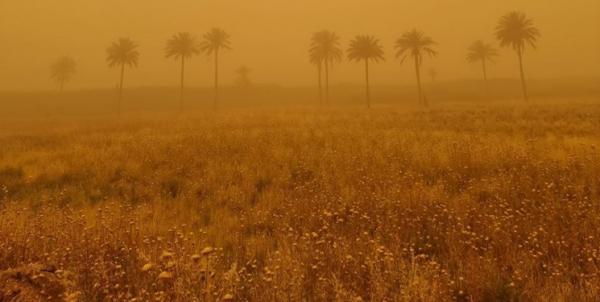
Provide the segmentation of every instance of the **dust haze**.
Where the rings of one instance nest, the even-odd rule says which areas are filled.
[[[57,85],[49,77],[49,67],[58,58],[69,55],[77,62],[77,73],[69,83],[69,89],[98,88],[115,88],[118,84],[118,70],[108,68],[105,62],[107,47],[118,38],[127,37],[139,44],[139,68],[129,71],[125,82],[129,87],[152,86],[178,86],[179,65],[164,56],[165,42],[177,32],[189,32],[198,39],[213,27],[221,28],[231,35],[232,51],[222,54],[221,75],[223,85],[234,85],[237,70],[243,66],[251,69],[252,82],[290,86],[315,86],[315,69],[309,63],[307,51],[311,33],[325,29],[339,34],[342,48],[346,50],[351,39],[357,35],[373,35],[381,41],[385,55],[385,62],[373,66],[371,71],[372,85],[414,85],[414,72],[409,64],[401,65],[395,57],[394,43],[402,33],[415,28],[424,32],[435,41],[439,55],[424,62],[423,71],[435,69],[439,81],[481,78],[479,65],[466,63],[467,48],[478,39],[498,46],[493,33],[499,17],[510,11],[521,11],[534,21],[541,34],[536,51],[527,50],[525,61],[527,76],[532,79],[563,78],[600,78],[600,2],[589,0],[537,0],[479,1],[471,0],[449,1],[429,0],[415,1],[369,0],[315,0],[293,1],[269,0],[242,1],[236,0],[180,0],[166,1],[118,0],[96,1],[64,0],[58,1],[36,0],[0,1],[0,90],[54,90]],[[212,61],[206,54],[191,58],[187,68],[186,82],[190,87],[212,86]],[[493,79],[518,79],[517,64],[512,49],[500,49],[499,56],[489,68],[489,77]],[[362,84],[362,67],[345,59],[331,71],[331,84]]]
[[[169,302],[302,301],[310,302],[445,301],[566,301],[599,302],[600,291],[600,0],[0,0],[0,301],[100,302],[145,301]]]

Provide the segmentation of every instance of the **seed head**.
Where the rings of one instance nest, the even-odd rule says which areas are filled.
[[[167,271],[164,271],[159,274],[158,279],[163,280],[169,280],[173,278],[173,277],[172,273]]]
[[[214,252],[214,248],[210,247],[205,247],[201,252],[202,255],[207,256],[213,253]]]
[[[145,272],[146,272],[153,268],[153,265],[150,263],[145,264],[142,268],[142,271]]]

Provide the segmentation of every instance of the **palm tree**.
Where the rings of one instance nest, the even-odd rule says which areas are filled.
[[[216,109],[219,96],[219,54],[221,50],[230,50],[230,36],[223,30],[218,28],[214,28],[208,32],[204,36],[204,40],[201,46],[201,50],[207,54],[210,55],[214,54],[215,64],[215,71],[214,87],[215,91],[214,98],[214,106]]]
[[[59,92],[62,93],[64,88],[65,83],[69,82],[74,74],[76,73],[76,67],[77,65],[75,61],[70,57],[65,56],[58,59],[52,64],[51,69],[51,78],[57,82],[59,86]]]
[[[498,56],[497,50],[491,45],[480,40],[475,42],[469,47],[467,57],[468,62],[475,63],[481,61],[484,81],[485,85],[486,94],[490,94],[489,93],[486,62],[493,62],[494,57]]]
[[[329,101],[329,68],[336,62],[341,61],[343,52],[340,46],[339,37],[335,32],[324,30],[314,34],[311,39],[310,54],[315,60],[319,60],[320,68],[324,67],[325,75],[325,97],[326,101]]]
[[[137,67],[138,63],[139,56],[139,52],[137,50],[138,45],[134,43],[131,39],[127,38],[121,38],[117,41],[112,43],[112,44],[107,50],[107,60],[109,67],[113,67],[118,66],[121,68],[119,89],[118,104],[118,113],[120,113],[124,79],[124,72],[126,66],[133,67]]]
[[[319,101],[322,105],[323,101],[322,82],[322,68],[323,62],[321,58],[322,56],[319,51],[314,51],[311,49],[309,53],[310,63],[316,66],[317,66],[318,76]]]
[[[516,52],[518,57],[523,96],[525,101],[529,101],[523,65],[523,56],[527,43],[533,48],[536,49],[536,42],[540,35],[539,30],[534,25],[532,20],[527,18],[527,16],[523,13],[514,11],[509,13],[501,18],[495,32],[496,37],[499,41],[501,47],[512,47]]]
[[[437,55],[437,52],[431,47],[436,44],[431,38],[424,35],[424,33],[414,29],[414,30],[404,33],[396,42],[395,48],[397,49],[397,57],[402,57],[401,64],[409,55],[414,61],[418,89],[419,103],[423,103],[426,107],[428,105],[426,100],[423,96],[421,81],[421,68],[425,54],[432,57]]]
[[[171,58],[180,59],[181,61],[180,105],[180,113],[183,109],[184,88],[185,66],[185,62],[186,58],[190,58],[194,55],[198,55],[199,51],[196,44],[195,39],[191,34],[187,33],[178,33],[171,38],[167,41],[166,52],[166,57]]]
[[[371,104],[370,95],[369,72],[369,61],[378,62],[384,60],[384,53],[381,45],[378,39],[377,39],[372,36],[360,35],[350,42],[350,46],[348,50],[348,58],[352,61],[359,62],[364,60],[365,64],[366,95],[367,108],[370,108],[370,102]]]

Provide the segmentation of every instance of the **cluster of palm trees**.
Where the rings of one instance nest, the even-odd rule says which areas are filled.
[[[173,35],[166,43],[165,54],[166,58],[173,58],[181,61],[180,92],[180,99],[179,110],[183,110],[185,70],[185,62],[192,57],[201,53],[214,56],[214,87],[215,91],[214,96],[214,106],[217,106],[219,94],[219,55],[222,50],[230,50],[230,36],[223,30],[218,28],[214,28],[205,34],[202,41],[198,43],[192,34],[184,32]],[[120,78],[118,86],[118,112],[121,112],[121,104],[123,91],[125,71],[127,67],[133,68],[138,66],[139,58],[140,54],[138,50],[138,45],[132,40],[128,38],[121,38],[111,44],[107,49],[107,62],[109,67],[116,67],[120,68]],[[65,84],[70,81],[73,76],[76,72],[76,63],[71,57],[60,57],[51,67],[51,78],[58,83],[60,92],[62,92]],[[238,70],[238,73],[245,83],[249,83],[248,74],[250,70],[246,68]]]
[[[319,94],[321,102],[323,102],[323,76],[322,74],[324,70],[325,76],[324,82],[325,86],[325,101],[329,101],[329,70],[334,63],[341,61],[343,51],[340,46],[339,37],[334,33],[326,30],[315,33],[312,37],[309,51],[309,55],[311,63],[317,66],[319,83]],[[403,34],[396,42],[395,47],[397,51],[396,55],[403,62],[409,57],[414,60],[420,103],[427,105],[426,101],[423,96],[421,82],[421,69],[423,62],[425,56],[434,56],[438,53],[432,48],[435,42],[418,30],[413,30]],[[360,35],[351,40],[347,54],[349,61],[364,62],[365,72],[366,94],[366,99],[367,107],[371,106],[370,86],[369,75],[369,62],[377,63],[384,60],[384,54],[383,47],[378,39],[372,36],[366,35]]]
[[[73,59],[67,56],[65,56],[58,59],[51,65],[50,72],[50,78],[56,81],[59,87],[59,92],[63,93],[62,92],[65,84],[71,80],[73,76],[76,72],[76,68],[77,64]]]
[[[191,33],[177,33],[166,42],[165,56],[180,61],[181,65],[179,109],[183,111],[186,60],[202,53],[214,57],[214,107],[218,107],[219,93],[219,56],[222,51],[231,49],[230,37],[223,29],[213,28],[204,35],[202,40],[199,44]],[[528,101],[528,95],[523,66],[523,55],[528,45],[535,49],[535,44],[540,35],[539,31],[525,14],[514,11],[503,16],[496,27],[495,36],[501,47],[511,47],[517,54],[519,62],[522,91],[524,99]],[[330,94],[330,72],[334,65],[341,62],[344,52],[341,47],[340,38],[336,33],[325,30],[313,34],[309,50],[310,62],[317,67],[318,79],[319,99],[321,103],[329,102]],[[436,42],[422,32],[415,29],[404,33],[395,42],[396,57],[403,63],[408,59],[413,60],[416,77],[418,94],[418,103],[423,106],[429,106],[423,90],[421,76],[424,59],[438,54],[435,48]],[[350,61],[364,62],[366,90],[366,106],[371,107],[371,97],[369,75],[369,64],[385,60],[383,48],[379,40],[370,35],[359,35],[350,41],[347,56]],[[128,38],[121,38],[111,44],[107,51],[107,62],[110,67],[120,67],[120,79],[118,89],[118,110],[120,113],[125,71],[127,67],[137,67],[139,58],[138,44]],[[472,63],[481,61],[486,93],[488,90],[487,62],[491,62],[499,54],[493,45],[477,40],[468,50],[467,60]],[[70,80],[76,71],[76,62],[68,57],[61,57],[51,67],[51,76],[59,85],[61,92],[66,82]],[[245,67],[238,69],[239,81],[247,86],[249,69]],[[429,74],[434,78],[436,72],[432,69]]]
[[[501,47],[512,47],[518,55],[523,96],[527,102],[528,95],[523,66],[523,55],[527,45],[535,48],[535,44],[540,34],[538,29],[533,25],[533,21],[527,18],[525,14],[516,11],[503,16],[496,27],[495,35]],[[341,61],[343,52],[340,45],[340,39],[337,34],[325,30],[313,34],[309,50],[310,62],[317,66],[318,76],[319,97],[321,102],[329,100],[329,71],[334,64]],[[418,94],[418,103],[424,106],[429,106],[423,90],[421,76],[424,58],[437,56],[437,52],[434,48],[436,42],[417,29],[403,33],[395,42],[396,57],[400,59],[402,64],[409,57],[414,63]],[[366,105],[370,108],[371,100],[370,93],[369,66],[370,62],[376,63],[385,60],[383,48],[379,40],[372,36],[366,35],[359,35],[352,40],[347,51],[348,60],[358,62],[364,62],[365,70],[366,96]],[[489,90],[487,80],[487,62],[493,62],[494,57],[498,56],[497,50],[490,44],[477,40],[468,50],[467,60],[472,63],[481,61],[486,94]],[[430,76],[435,77],[436,73],[433,69]]]
[[[185,64],[187,60],[196,55],[203,53],[214,57],[214,107],[217,106],[219,94],[219,55],[222,50],[230,50],[230,36],[223,30],[219,28],[213,28],[204,35],[202,42],[198,44],[192,34],[185,32],[176,34],[167,41],[165,52],[167,58],[173,58],[181,62],[180,89],[180,101],[179,108],[182,112],[183,107],[185,76]],[[138,63],[139,53],[137,50],[138,45],[128,38],[121,38],[107,49],[107,60],[110,67],[117,66],[121,68],[121,72],[119,86],[119,113],[122,96],[125,66],[136,67]]]

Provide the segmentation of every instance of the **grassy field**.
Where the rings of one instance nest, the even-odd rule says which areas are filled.
[[[366,111],[355,109],[296,109],[269,111],[208,112],[179,118],[164,115],[126,116],[119,118],[16,120],[0,122],[0,268],[6,281],[20,270],[31,285],[56,301],[142,301],[598,301],[600,291],[600,104],[564,102],[526,106],[451,106],[424,111],[389,108]],[[57,278],[52,291],[39,278]],[[9,295],[0,283],[0,302]]]

